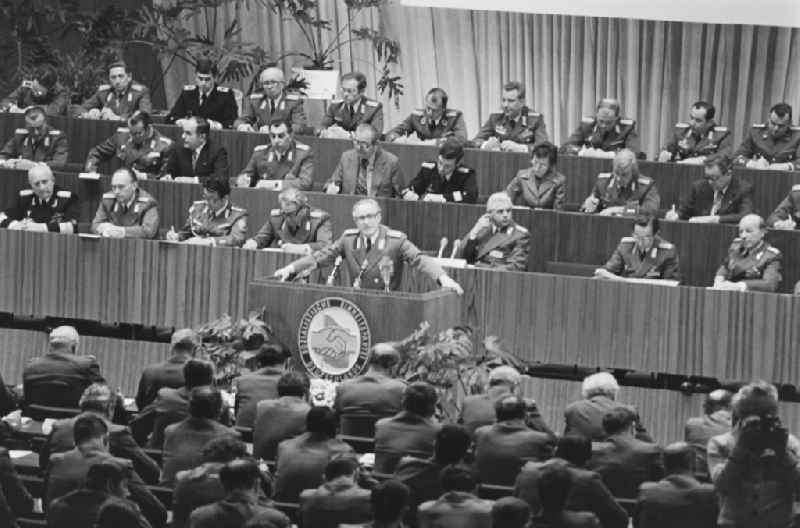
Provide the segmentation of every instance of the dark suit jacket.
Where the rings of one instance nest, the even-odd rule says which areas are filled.
[[[600,522],[595,515],[590,512],[564,510],[553,516],[540,515],[532,518],[533,524],[536,528],[602,528]]]
[[[161,176],[168,174],[174,178],[179,176],[204,178],[225,179],[229,177],[229,170],[228,153],[224,147],[215,145],[209,141],[203,147],[193,169],[192,162],[192,152],[181,145],[173,149],[166,163],[162,164]]]
[[[163,388],[159,389],[156,398],[150,406],[141,413],[153,414],[152,434],[148,441],[148,447],[156,449],[162,449],[164,441],[164,432],[167,426],[181,421],[189,416],[189,390],[185,386],[176,389],[168,388]]]
[[[647,481],[658,481],[664,476],[664,470],[661,447],[655,444],[640,441],[627,434],[611,436],[599,446],[586,466],[600,475],[606,485],[616,498],[635,498],[640,484]]]
[[[165,361],[146,366],[141,375],[135,400],[139,410],[145,409],[148,405],[154,401],[159,390],[163,387],[173,388],[177,389],[184,385],[183,370],[184,364],[189,358],[188,356],[181,355],[174,356]]]
[[[605,414],[618,407],[627,407],[639,415],[632,406],[616,401],[602,395],[596,395],[586,399],[577,401],[567,405],[564,413],[566,426],[564,434],[578,434],[586,437],[592,441],[601,441],[605,439],[606,435],[602,425],[602,421]],[[641,424],[637,422],[637,438],[650,443],[652,439]]]
[[[391,198],[399,197],[404,186],[404,177],[397,156],[377,146],[373,167],[373,177],[371,187],[371,196]],[[340,194],[355,194],[357,179],[360,169],[360,158],[358,152],[354,149],[344,151],[331,177],[326,184],[335,183],[340,186]]]
[[[266,400],[258,402],[253,435],[253,455],[264,460],[276,460],[278,445],[284,440],[292,438],[305,432],[306,424],[306,416],[311,407],[305,399],[294,396],[284,396],[275,400]]]
[[[249,497],[237,492],[233,492],[220,501],[198,508],[191,514],[189,524],[190,528],[243,528],[249,520],[256,518],[265,520],[272,524],[266,524],[275,528],[287,528],[292,524],[286,515],[272,507],[271,501],[256,501]]]
[[[33,503],[33,499],[20,479],[15,470],[8,452],[5,448],[0,447],[0,528],[15,528],[16,525],[14,521],[15,517],[27,515],[32,511]]]
[[[728,187],[723,195],[718,214],[720,223],[738,223],[741,218],[747,214],[754,212],[752,197],[753,189],[751,183],[733,176]],[[692,217],[709,215],[714,202],[714,189],[707,180],[703,179],[692,183],[690,195],[687,201],[681,205],[678,212],[681,219],[686,220]]]
[[[475,467],[478,473],[478,478],[480,482],[489,484],[509,486],[513,484],[520,469],[525,463],[524,458],[533,458],[537,460],[545,460],[551,456],[555,445],[555,440],[547,434],[532,430],[527,427],[523,420],[509,420],[481,427],[475,431]]]
[[[658,482],[648,482],[641,485],[633,520],[634,527],[639,528],[704,528],[716,526],[718,509],[717,500],[713,484],[701,484],[693,476],[675,474],[666,477]]]
[[[224,499],[225,491],[219,478],[219,472],[224,464],[220,463],[205,463],[190,470],[182,471],[177,474],[173,494],[172,510],[173,514],[172,528],[187,528],[190,515],[197,508]]]
[[[338,439],[324,439],[313,437],[311,433],[305,433],[294,438],[282,441],[278,448],[274,499],[281,502],[298,502],[300,494],[303,490],[315,488],[322,484],[324,469],[330,459],[337,455],[349,453],[353,453],[352,447]]]
[[[338,480],[326,483],[316,489],[308,489],[303,491],[300,496],[300,508],[303,528],[337,528],[341,524],[354,524],[368,522],[372,517],[371,504],[370,500],[371,492],[351,482]]]
[[[163,449],[163,465],[160,482],[163,485],[172,485],[176,475],[179,471],[191,469],[202,463],[202,449],[208,442],[221,436],[226,435],[238,438],[240,434],[235,430],[227,427],[216,421],[212,420],[190,417],[178,423],[168,426],[165,431],[165,439]]]
[[[375,471],[383,473],[392,473],[403,455],[415,456],[426,458],[433,455],[436,435],[442,426],[432,418],[428,418],[406,411],[402,411],[395,416],[379,420],[375,427]]]
[[[93,356],[81,356],[65,353],[50,352],[44,356],[32,359],[23,372],[23,390],[26,405],[35,404],[78,408],[78,402],[85,388],[96,382],[104,382],[97,359]]]
[[[403,393],[407,385],[403,380],[372,372],[368,373],[343,382],[336,387],[336,394],[334,404],[335,411],[340,414],[344,412],[363,412],[381,415],[393,415],[399,412],[402,408]]]
[[[267,367],[236,378],[233,383],[237,387],[236,394],[236,426],[253,428],[256,415],[256,406],[261,400],[278,399],[277,385],[279,378],[284,374],[284,370],[271,367]]]
[[[418,524],[420,528],[458,527],[463,528],[492,528],[491,517],[492,501],[481,499],[470,493],[460,492],[447,492],[436,500],[423,503],[419,506],[418,515]]]
[[[559,458],[554,458],[544,462],[529,462],[521,469],[514,486],[514,496],[526,501],[534,513],[541,510],[538,484],[542,471],[548,466],[560,466],[566,468],[571,477],[571,486],[566,505],[567,509],[577,511],[588,511],[594,513],[604,528],[628,528],[628,514],[616,501],[597,473],[571,464]]]
[[[47,528],[94,528],[94,524],[97,513],[101,506],[112,496],[107,493],[83,488],[71,492],[57,499],[49,506],[47,514]]]
[[[408,526],[415,526],[417,519],[417,509],[422,502],[433,501],[440,497],[444,492],[441,486],[440,474],[444,466],[436,461],[433,457],[425,459],[408,456],[401,459],[396,468],[393,478],[407,485],[410,490],[409,508],[405,517]]]
[[[730,411],[724,410],[720,410],[710,415],[706,415],[699,417],[691,417],[686,421],[684,439],[690,445],[695,455],[694,459],[695,463],[694,470],[695,474],[701,474],[708,477],[707,454],[707,449],[708,441],[713,437],[727,432],[731,430],[731,415]]]
[[[472,434],[481,426],[493,424],[496,420],[495,402],[499,399],[510,394],[506,388],[501,386],[489,387],[487,392],[482,394],[467,396],[464,400],[461,413],[458,421]],[[556,436],[543,419],[535,401],[530,399],[525,399],[527,415],[525,420],[528,427],[533,430],[545,433],[556,439]]]

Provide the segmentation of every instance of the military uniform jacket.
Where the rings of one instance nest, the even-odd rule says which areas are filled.
[[[219,122],[225,128],[231,128],[238,115],[238,108],[234,94],[230,88],[216,85],[209,93],[201,107],[200,102],[200,90],[195,84],[184,85],[182,92],[172,108],[166,119],[168,123],[173,123],[179,119],[194,117],[201,117]]]
[[[245,209],[234,206],[228,200],[225,207],[220,211],[214,212],[205,200],[200,200],[193,203],[189,210],[187,222],[179,234],[181,241],[192,237],[207,238],[214,238],[216,245],[221,245],[238,247],[242,245],[246,237],[247,229],[247,213]]]
[[[359,102],[354,105],[352,113],[349,105],[345,104],[344,100],[335,100],[330,103],[321,124],[322,129],[336,125],[350,132],[354,132],[358,125],[364,123],[372,125],[380,135],[383,131],[383,110],[382,103],[362,96]]]
[[[241,173],[250,176],[250,186],[254,188],[259,180],[285,180],[286,184],[306,191],[312,191],[314,170],[314,161],[312,151],[308,145],[293,141],[286,152],[282,155],[270,145],[259,145],[254,148],[253,153],[247,165]]]
[[[332,223],[329,214],[323,210],[306,208],[305,218],[300,222],[296,230],[292,230],[280,209],[272,209],[268,220],[254,237],[259,249],[271,246],[276,241],[294,244],[308,244],[313,251],[319,250],[333,242]]]
[[[37,162],[43,162],[52,168],[62,167],[67,163],[68,149],[68,140],[64,133],[45,124],[42,135],[37,138],[31,135],[27,128],[19,128],[15,130],[15,135],[5,145],[0,153],[0,159],[25,159]]]
[[[439,120],[435,121],[425,114],[424,109],[418,109],[413,112],[401,123],[388,132],[386,136],[386,141],[392,141],[398,137],[410,135],[415,133],[421,140],[437,139],[452,136],[467,141],[467,136],[466,125],[463,117],[463,113],[459,110],[446,110]]]
[[[623,189],[619,184],[617,178],[611,173],[599,173],[592,194],[600,200],[596,213],[608,207],[619,206],[626,206],[626,213],[638,214],[643,213],[654,215],[658,212],[660,205],[660,196],[654,182],[651,178],[641,175],[630,183],[629,187]]]
[[[482,143],[492,137],[496,137],[500,141],[510,140],[519,143],[532,145],[549,140],[542,114],[523,107],[519,116],[514,120],[506,117],[504,113],[492,113],[472,141],[475,147],[480,147]]]
[[[795,126],[790,128],[784,136],[776,139],[770,136],[764,123],[753,125],[735,154],[734,164],[744,165],[750,160],[760,156],[770,163],[784,163],[791,162],[794,166],[794,170],[800,169],[800,127]]]
[[[66,115],[67,110],[69,103],[69,96],[68,92],[60,83],[56,83],[53,88],[49,89],[47,95],[43,97],[37,97],[34,93],[33,89],[29,86],[21,85],[13,91],[0,103],[0,108],[13,104],[22,109],[35,105],[43,107],[47,115]]]
[[[671,140],[663,149],[671,153],[671,161],[677,161],[695,157],[706,156],[719,152],[731,151],[731,141],[732,137],[728,128],[718,125],[712,121],[710,125],[703,134],[698,134],[693,131],[688,123],[677,123]]]
[[[532,168],[520,170],[506,188],[506,192],[511,198],[514,205],[534,208],[559,210],[563,209],[566,193],[566,176],[551,169],[540,179],[535,178]]]
[[[360,286],[365,289],[384,289],[384,284],[378,264],[385,255],[393,262],[393,273],[389,285],[391,290],[398,290],[402,279],[404,263],[408,263],[435,281],[444,274],[442,268],[430,258],[425,255],[412,243],[408,240],[405,234],[381,225],[372,246],[368,251],[366,239],[355,229],[347,229],[338,240],[324,248],[292,263],[297,273],[313,267],[322,267],[332,264],[338,255],[343,257],[343,264],[349,271],[352,280],[361,275]]]
[[[511,271],[526,271],[528,264],[528,255],[530,239],[530,235],[527,229],[512,221],[511,225],[501,230],[495,228],[483,229],[474,239],[466,238],[460,253],[462,257],[466,259],[468,263],[490,268]]]
[[[796,224],[800,224],[800,192],[800,185],[794,185],[791,192],[780,202],[776,208],[770,215],[767,220],[767,225],[771,227],[778,221],[790,218],[795,221]]]
[[[151,128],[152,133],[150,137],[137,146],[133,141],[127,127],[119,127],[116,133],[89,151],[85,167],[87,171],[95,171],[101,161],[107,160],[114,156],[118,157],[124,166],[146,173],[151,177],[158,175],[162,166],[171,154],[174,144],[171,139],[161,135],[155,128]]]
[[[98,91],[82,105],[84,111],[95,109],[102,109],[107,107],[122,119],[128,119],[135,111],[140,110],[151,114],[153,109],[150,97],[149,89],[145,86],[135,82],[131,81],[127,89],[121,94],[117,94],[114,90],[111,85],[106,84],[98,86]]]
[[[439,174],[436,162],[423,162],[417,175],[409,184],[409,188],[421,197],[429,193],[443,195],[446,201],[451,202],[473,203],[477,202],[478,192],[475,170],[461,165],[454,169],[448,181]]]
[[[262,92],[258,92],[249,95],[243,102],[243,115],[234,123],[235,128],[241,124],[249,124],[257,130],[261,127],[268,125],[274,119],[292,122],[292,131],[296,134],[303,134],[307,125],[307,120],[301,96],[294,94],[284,94],[275,101],[275,110],[274,115],[271,111],[270,99]]]
[[[593,148],[612,152],[627,148],[638,154],[640,150],[640,142],[635,129],[635,121],[631,119],[619,119],[616,125],[604,133],[598,128],[595,117],[584,117],[577,128],[564,143],[563,147],[573,146],[578,148],[582,147]]]
[[[605,265],[605,269],[612,273],[623,277],[680,280],[678,255],[673,244],[655,236],[651,247],[644,255],[640,254],[633,237],[623,237],[609,260]]]
[[[131,205],[127,206],[117,201],[114,193],[104,193],[91,227],[91,231],[97,234],[97,227],[103,223],[110,223],[116,226],[125,227],[125,238],[154,238],[158,235],[159,219],[158,203],[150,194],[141,189],[136,189]]]
[[[780,268],[781,268],[781,251],[762,240],[757,246],[749,250],[744,247],[740,238],[735,238],[730,246],[727,258],[716,272],[716,276],[721,276],[726,280],[733,282],[743,282],[747,284],[748,290],[756,291],[775,292],[778,288],[781,278]]]
[[[6,227],[13,221],[19,221],[29,217],[33,222],[46,224],[49,232],[76,233],[79,214],[80,214],[78,196],[71,192],[55,186],[49,200],[43,201],[38,198],[31,188],[21,190],[13,206],[4,212],[0,212],[0,227]]]
[[[752,199],[752,185],[746,181],[734,176],[723,194],[720,207],[717,213],[720,223],[738,223],[743,216],[754,211]],[[686,203],[680,205],[679,217],[684,220],[697,216],[709,216],[714,203],[715,190],[707,180],[703,179],[693,182],[689,199]]]

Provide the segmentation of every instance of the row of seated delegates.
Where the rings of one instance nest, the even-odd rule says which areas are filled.
[[[125,120],[137,110],[152,113],[153,109],[150,97],[150,91],[146,86],[133,80],[132,73],[124,62],[119,61],[109,65],[109,84],[100,85],[95,93],[81,105],[77,113],[77,117],[93,119],[118,120]]]
[[[0,167],[23,170],[28,169],[33,163],[40,162],[55,168],[63,167],[67,163],[68,149],[68,140],[65,133],[48,125],[45,110],[40,106],[31,106],[24,111],[25,127],[16,129],[12,138],[7,141],[0,152]]]
[[[218,72],[217,64],[206,58],[200,58],[195,65],[195,84],[188,84],[184,86],[178,98],[166,118],[166,123],[176,123],[183,119],[194,117],[200,117],[205,118],[212,130],[227,129],[231,128],[238,116],[238,108],[234,94],[230,88],[217,84]]]
[[[66,116],[69,102],[69,94],[65,87],[59,82],[57,73],[52,65],[45,64],[36,67],[29,77],[22,80],[21,84],[0,101],[0,112],[22,113],[27,108],[31,106],[41,106],[48,115]]]

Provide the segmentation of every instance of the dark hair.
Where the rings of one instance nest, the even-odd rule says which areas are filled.
[[[613,409],[604,415],[602,422],[603,427],[606,434],[611,435],[619,433],[628,430],[635,421],[636,419],[636,414],[629,408],[620,406]]]
[[[34,105],[27,108],[24,113],[24,118],[32,119],[36,116],[40,115],[46,118],[46,113],[43,107],[36,105]]]
[[[90,466],[86,475],[85,486],[87,489],[95,491],[105,491],[114,488],[119,487],[127,477],[126,470],[112,459],[96,463]]]
[[[227,178],[223,178],[221,179],[207,179],[203,184],[203,188],[208,191],[215,193],[221,198],[230,195],[230,184]]]
[[[414,382],[405,388],[403,400],[403,408],[407,411],[426,417],[430,417],[434,414],[438,398],[436,391],[432,386],[425,382]]]
[[[100,438],[108,433],[108,426],[105,420],[96,414],[90,413],[83,413],[77,417],[74,423],[73,430],[73,437],[75,445],[78,446],[89,441]]]
[[[648,214],[638,214],[634,219],[634,226],[646,227],[651,226],[653,235],[658,234],[660,227],[660,221],[656,216]]]
[[[196,130],[196,134],[204,134],[207,138],[211,130],[210,125],[206,118],[196,116],[191,118],[197,123]]]
[[[145,111],[141,110],[137,110],[129,117],[128,122],[129,126],[137,124],[142,124],[146,128],[150,127],[152,120],[150,114]]]
[[[47,64],[43,64],[36,67],[34,74],[34,78],[43,86],[49,90],[54,87],[58,80],[58,76],[54,66]]]
[[[546,141],[535,144],[532,150],[532,157],[538,158],[542,158],[546,157],[548,160],[551,168],[557,164],[558,154],[558,150],[556,146],[549,142]]]
[[[775,113],[778,117],[782,119],[788,115],[791,121],[792,115],[792,106],[785,102],[781,102],[774,105],[770,109],[770,113]]]
[[[248,458],[238,458],[225,464],[220,471],[219,476],[221,482],[227,493],[236,490],[241,490],[253,488],[256,483],[260,481],[261,476],[260,471],[256,462]]]
[[[200,386],[192,389],[190,393],[189,404],[189,413],[192,418],[201,418],[215,420],[219,418],[222,410],[222,399],[220,391],[210,386]]]
[[[714,118],[715,114],[715,107],[711,103],[704,101],[696,101],[692,106],[692,108],[700,109],[705,111],[705,119],[710,120]]]
[[[531,512],[528,503],[523,500],[516,497],[503,497],[494,502],[492,508],[492,525],[496,527],[509,528],[525,528],[530,520]]]
[[[509,91],[516,90],[518,93],[518,99],[524,99],[526,93],[524,85],[518,81],[508,81],[503,86],[503,91]]]
[[[359,92],[363,92],[366,88],[367,84],[367,80],[365,75],[361,72],[354,71],[344,74],[341,78],[341,83],[347,80],[355,80],[357,83],[357,88]]]
[[[306,428],[307,432],[312,433],[323,434],[331,438],[336,437],[338,423],[335,413],[328,406],[319,406],[317,407],[312,407],[308,412],[306,416]]]
[[[439,146],[439,154],[442,158],[450,160],[461,160],[464,155],[464,145],[462,141],[456,137],[450,136]]]
[[[732,160],[731,156],[726,153],[722,152],[718,152],[710,155],[705,158],[704,162],[704,166],[709,168],[715,166],[719,167],[722,174],[725,174],[730,171],[732,164]]]
[[[503,421],[517,419],[524,419],[526,415],[526,403],[520,396],[508,395],[496,401],[494,406],[496,418],[498,422]]]
[[[390,479],[380,483],[372,489],[370,500],[372,509],[372,514],[375,521],[387,523],[397,521],[401,519],[409,504],[410,500],[410,490],[408,486],[396,480]]]
[[[441,101],[442,110],[446,110],[449,98],[448,94],[443,89],[438,87],[434,87],[427,92],[425,96],[426,99],[433,96],[437,96],[436,98]]]
[[[571,476],[568,469],[562,465],[554,465],[545,465],[541,471],[538,489],[541,507],[546,512],[558,512],[564,509],[571,487]]]
[[[326,481],[330,481],[341,476],[351,475],[358,469],[359,465],[358,460],[352,456],[346,455],[331,459],[325,467],[324,474]]]
[[[694,452],[687,442],[676,442],[665,446],[663,453],[663,460],[666,473],[669,474],[685,471],[693,469],[694,459]]]
[[[140,522],[141,514],[132,502],[118,498],[113,498],[106,501],[100,508],[95,519],[94,528],[141,528]]]
[[[211,385],[213,381],[214,371],[214,365],[208,361],[196,358],[191,358],[184,364],[183,368],[184,386],[190,389],[198,386]]]
[[[278,117],[272,117],[268,123],[269,127],[274,127],[285,126],[288,133],[290,134],[293,132],[292,123],[289,119]]]
[[[591,442],[586,436],[575,434],[569,434],[562,437],[558,440],[555,453],[555,457],[560,458],[574,465],[581,467],[591,458],[592,452]]]
[[[278,365],[286,361],[290,357],[290,353],[286,346],[279,343],[265,343],[260,348],[255,357],[255,362],[262,367]]]
[[[477,486],[477,479],[473,469],[465,465],[451,465],[445,467],[440,473],[440,481],[443,491],[448,492],[453,491],[470,492],[474,491]]]
[[[218,73],[218,69],[216,64],[211,60],[207,58],[201,58],[197,60],[195,70],[196,68],[196,73],[207,75],[209,74],[216,77]]]
[[[118,68],[123,68],[126,73],[129,73],[129,71],[126,63],[122,61],[115,61],[108,66],[108,68],[109,74],[111,69]]]
[[[452,424],[445,424],[438,432],[436,437],[434,451],[435,458],[437,462],[443,465],[454,464],[461,462],[468,451],[472,441],[470,436],[466,429],[461,426]]]
[[[291,396],[302,397],[306,395],[310,388],[310,380],[304,373],[295,371],[288,371],[282,374],[277,383],[277,392],[279,397],[284,396]]]
[[[248,456],[246,444],[239,439],[229,435],[222,435],[207,442],[202,449],[202,458],[203,462],[211,462],[226,463],[237,458],[243,458]]]
[[[399,363],[400,357],[395,346],[389,343],[377,343],[372,347],[369,359],[369,364],[384,369],[392,369]]]

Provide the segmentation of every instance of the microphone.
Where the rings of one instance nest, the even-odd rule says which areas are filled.
[[[334,281],[335,276],[341,264],[342,260],[342,256],[340,255],[336,257],[331,273],[327,276],[326,285],[332,286]]]
[[[384,283],[384,291],[389,292],[390,283],[394,270],[394,263],[388,256],[384,255],[379,261],[378,266],[382,279]]]
[[[452,252],[450,256],[450,260],[456,258],[456,255],[459,249],[461,244],[461,240],[456,238],[453,242],[453,248]]]
[[[437,258],[441,258],[445,251],[448,244],[448,238],[446,237],[442,237],[440,244],[439,250],[437,254]]]
[[[363,274],[365,271],[368,265],[368,260],[365,258],[360,267],[359,273],[354,281],[353,286],[354,289],[360,289],[361,285],[361,281]]]

